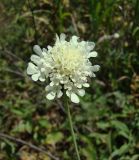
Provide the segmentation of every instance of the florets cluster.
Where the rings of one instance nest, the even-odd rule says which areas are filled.
[[[32,55],[31,58],[31,62],[28,63],[27,74],[32,76],[30,77],[33,79],[31,80],[45,82],[48,78],[50,83],[46,86],[46,98],[52,101],[55,97],[60,98],[63,94],[64,89],[66,94],[69,97],[73,103],[79,103],[79,99],[78,95],[80,96],[84,96],[85,92],[84,87],[89,87],[88,78],[89,77],[95,77],[94,71],[95,72],[99,70],[99,65],[92,65],[90,61],[89,62],[89,58],[98,56],[96,51],[91,51],[93,50],[95,45],[93,42],[79,41],[79,38],[76,36],[72,36],[70,40],[68,41],[64,39],[66,38],[65,34],[61,34],[60,37],[56,36],[56,41],[54,45],[55,46],[48,46],[46,50],[45,48],[41,49],[38,45],[35,45],[33,49],[34,51],[37,55]]]

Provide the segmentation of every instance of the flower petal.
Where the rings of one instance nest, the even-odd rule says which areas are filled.
[[[41,76],[40,78],[39,76],[39,80],[42,82],[46,81],[45,80],[45,78]]]
[[[60,40],[63,41],[65,40],[66,36],[64,33],[61,33],[60,36]]]
[[[98,55],[96,51],[92,51],[94,52],[90,52],[88,55],[88,58],[93,57],[97,57],[97,55]]]
[[[57,96],[58,98],[62,97],[63,93],[61,90],[57,92]]]
[[[79,98],[75,93],[71,93],[70,97],[72,102],[77,103],[79,103]]]
[[[34,74],[38,72],[37,65],[36,67],[33,63],[29,62],[28,65],[27,70],[27,74],[30,75]]]
[[[66,94],[69,98],[70,97],[70,93],[67,89]]]
[[[75,36],[72,36],[71,40],[70,41],[74,44],[76,44],[78,41],[79,37]]]
[[[39,79],[40,73],[39,72],[37,73],[32,75],[31,77],[33,81],[37,81]]]
[[[39,45],[34,45],[33,50],[34,52],[40,56],[42,55],[42,51]]]
[[[31,61],[35,63],[37,66],[40,62],[41,57],[40,59],[40,57],[36,55],[32,55],[31,57]]]
[[[46,97],[47,99],[52,100],[55,98],[56,93],[55,92],[51,92],[47,94]]]
[[[79,89],[78,91],[78,95],[82,97],[85,95],[85,90],[83,89]]]
[[[47,53],[47,49],[45,48],[43,48],[42,51],[46,53]]]
[[[87,42],[87,50],[90,51],[94,49],[95,45],[95,43],[93,42]]]
[[[52,87],[49,86],[51,85],[47,85],[45,88],[45,89],[48,93],[50,91]]]
[[[55,85],[54,82],[55,81],[50,82],[49,86],[50,85],[52,87]]]
[[[88,83],[84,83],[83,86],[87,88],[90,86]]]
[[[92,67],[92,71],[95,72],[99,71],[100,67],[99,65],[95,65],[93,66]]]

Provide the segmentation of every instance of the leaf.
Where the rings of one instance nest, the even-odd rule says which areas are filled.
[[[11,112],[15,114],[20,117],[29,117],[32,113],[34,110],[34,108],[33,107],[27,108],[29,107],[23,107],[19,108],[11,108]],[[28,105],[30,105],[29,103]]]
[[[20,121],[19,124],[18,124],[13,128],[12,132],[17,132],[21,133],[26,132],[31,133],[32,131],[32,126],[30,122],[28,121],[26,122]]]
[[[139,154],[135,154],[137,155],[133,155],[133,157],[129,160],[138,160],[139,158]]]
[[[38,121],[39,125],[44,128],[50,128],[51,124],[49,122],[46,118],[40,118]]]
[[[130,147],[130,145],[126,143],[127,144],[122,145],[119,149],[117,149],[111,154],[111,158],[115,157],[116,156],[120,156],[126,153],[126,151],[127,153]]]
[[[136,36],[134,35],[139,31],[139,27],[136,27],[133,31],[132,36]]]
[[[97,123],[97,127],[104,130],[108,128],[109,126],[110,128],[110,124],[106,122],[97,122],[96,125]]]
[[[107,143],[107,134],[103,133],[93,132],[95,133],[91,133],[90,136],[90,137],[94,138],[97,144],[106,143]]]
[[[63,135],[61,132],[56,132],[48,134],[46,139],[45,142],[47,144],[55,145],[57,143],[62,140],[64,136]]]
[[[82,152],[85,157],[86,155],[87,160],[96,160],[96,150],[94,146],[91,142],[89,138],[84,136],[80,136],[83,142],[85,142],[87,146],[86,147],[81,149]]]
[[[110,154],[112,151],[112,134],[110,130],[109,133],[108,133],[106,138],[108,147]]]
[[[8,146],[8,149],[7,150],[12,153],[15,153],[16,147],[15,149],[15,144],[7,139],[4,140],[7,145],[7,146],[5,144],[5,148]]]
[[[126,124],[122,122],[117,120],[114,120],[110,122],[112,126],[118,130],[121,130],[125,132],[125,133],[129,133],[129,130]]]

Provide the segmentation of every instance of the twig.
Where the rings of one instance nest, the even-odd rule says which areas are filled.
[[[79,35],[78,27],[77,26],[75,20],[75,13],[73,11],[73,14],[71,16],[72,23],[77,35]]]
[[[21,144],[26,145],[31,148],[35,150],[43,153],[50,157],[50,158],[54,160],[58,160],[60,159],[56,157],[50,153],[46,151],[42,148],[40,148],[36,146],[33,144],[27,142],[21,139],[16,138],[11,136],[4,133],[1,133],[0,131],[0,139],[6,138],[7,139],[8,139],[12,141],[14,141]]]
[[[5,69],[0,69],[0,71],[4,71],[8,72],[13,73],[22,77],[27,77],[22,73],[18,72],[20,71],[11,70],[13,69],[3,68]]]
[[[117,33],[115,33],[111,35],[104,35],[98,39],[97,44],[101,43],[106,40],[117,39],[121,36]]]
[[[12,83],[16,81],[22,80],[22,78],[14,78],[16,79],[5,80],[7,81],[3,80],[0,79],[0,83],[9,83],[7,84]]]
[[[50,24],[49,26],[49,21],[45,18],[44,17],[40,17],[36,15],[35,18],[36,21],[41,23],[45,23],[43,24],[47,25],[47,27],[53,31],[53,28]],[[23,14],[19,17],[22,18],[29,17],[33,15],[29,12],[27,12]],[[38,10],[34,10],[34,11],[32,12],[36,14],[40,12]],[[37,11],[38,11],[38,12],[37,13]],[[47,12],[46,11],[46,13],[47,13]]]
[[[7,54],[14,58],[23,62],[26,62],[24,60],[15,54],[10,51],[6,49],[2,50],[0,49],[1,54],[3,54],[3,55]]]
[[[28,5],[30,9],[32,16],[33,23],[35,32],[35,35],[34,36],[36,44],[38,44],[37,41],[38,43],[37,33],[37,29],[36,25],[34,12],[31,5],[30,0],[26,0],[28,1]]]

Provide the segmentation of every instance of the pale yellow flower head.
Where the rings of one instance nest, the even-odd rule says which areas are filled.
[[[32,76],[32,80],[37,81],[39,80],[43,82],[47,79],[51,81],[50,82],[46,87],[46,98],[52,101],[55,97],[60,98],[63,94],[63,90],[66,90],[66,95],[70,98],[72,102],[77,103],[79,103],[79,97],[77,96],[84,96],[85,92],[84,87],[89,87],[88,78],[89,77],[95,77],[94,71],[95,72],[99,70],[99,65],[92,65],[90,61],[89,62],[89,58],[98,56],[96,51],[91,51],[93,50],[95,45],[93,42],[79,41],[79,38],[76,36],[72,36],[70,40],[68,41],[64,39],[66,38],[65,34],[61,34],[60,37],[56,36],[56,41],[54,45],[55,46],[48,46],[46,50],[45,48],[42,49],[37,45],[34,46],[34,52],[38,55],[32,55],[31,58],[31,62],[29,62],[27,70],[27,74]]]

